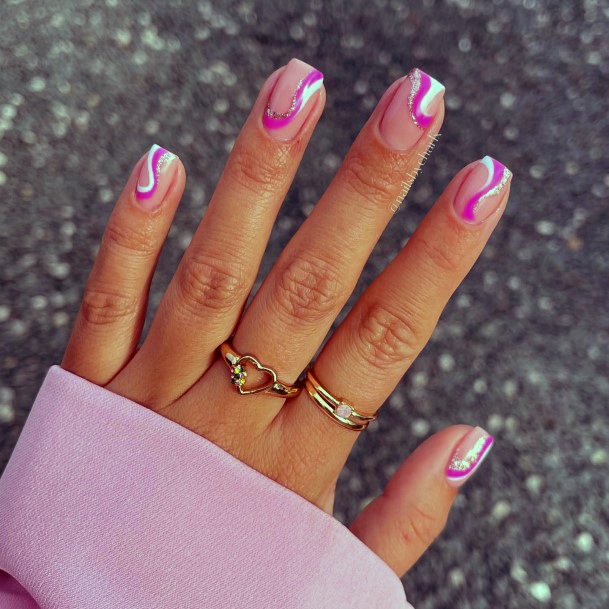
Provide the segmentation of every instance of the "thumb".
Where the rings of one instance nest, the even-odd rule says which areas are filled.
[[[429,438],[408,457],[389,481],[383,493],[366,507],[351,524],[350,530],[378,555],[401,577],[408,571],[443,529],[459,486],[465,482],[476,470],[488,453],[493,443],[493,438],[483,428],[457,425],[445,429]]]

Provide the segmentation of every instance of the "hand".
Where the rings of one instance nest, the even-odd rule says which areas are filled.
[[[246,310],[245,306],[276,216],[325,104],[321,73],[295,59],[268,78],[236,143],[198,229],[162,299],[150,329],[139,349],[150,283],[160,251],[185,186],[185,170],[179,158],[156,146],[138,162],[111,215],[62,364],[65,369],[137,402],[211,440],[241,460],[331,513],[336,480],[359,433],[343,427],[317,407],[306,390],[290,400],[266,394],[238,395],[229,371],[217,348],[227,339],[238,354],[250,353],[277,372],[280,381],[293,385],[312,359],[355,286],[369,254],[406,193],[444,118],[443,86],[417,69],[391,85],[363,128],[325,194],[285,248]],[[328,391],[351,402],[362,413],[375,414],[427,342],[446,303],[482,251],[507,202],[511,174],[504,166],[488,156],[465,167],[455,176],[406,245],[363,294],[317,356],[314,373]],[[442,529],[458,486],[470,476],[488,452],[493,439],[481,429],[462,425],[443,430],[423,443],[401,466],[382,495],[370,504],[351,525],[351,530],[401,576],[405,573]],[[249,366],[245,387],[256,387],[266,376]]]

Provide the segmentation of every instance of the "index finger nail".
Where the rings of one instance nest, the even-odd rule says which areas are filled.
[[[287,65],[281,74],[273,89],[263,116],[263,124],[273,138],[282,141],[288,141],[295,137],[314,105],[308,101],[321,89],[323,82],[323,74],[313,67],[298,59],[292,59]]]

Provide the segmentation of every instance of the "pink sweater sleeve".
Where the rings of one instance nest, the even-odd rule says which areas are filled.
[[[396,574],[339,522],[294,493],[247,466],[212,443],[148,409],[54,366],[44,381],[16,447],[0,481],[0,608],[7,609],[308,609],[408,609],[403,587]]]

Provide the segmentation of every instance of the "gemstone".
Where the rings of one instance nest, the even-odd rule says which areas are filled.
[[[342,418],[347,419],[352,415],[353,410],[349,405],[342,403],[336,408],[335,413],[336,415]]]
[[[241,386],[245,384],[245,377],[247,377],[247,373],[244,369],[240,364],[236,364],[231,366],[231,383],[237,386]]]

